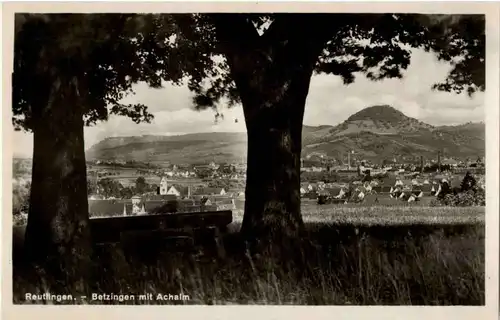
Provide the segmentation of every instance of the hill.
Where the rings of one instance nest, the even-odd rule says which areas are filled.
[[[200,133],[172,136],[147,136],[113,137],[107,138],[94,145],[86,151],[87,159],[136,161],[160,164],[167,162],[176,163],[206,163],[211,161],[220,162],[233,161],[240,160],[246,153],[246,133],[229,133],[213,132],[211,133]]]
[[[438,150],[446,156],[462,158],[470,157],[474,159],[485,154],[485,123],[470,123],[454,126],[433,126],[407,116],[390,106],[383,105],[365,108],[337,126],[303,126],[302,136],[303,140],[303,157],[312,154],[322,154],[340,160],[345,160],[347,152],[354,151],[357,157],[379,162],[385,159],[391,159],[395,157],[417,157],[436,158]],[[165,162],[178,163],[196,163],[240,161],[246,157],[246,133],[219,133],[212,132],[181,135],[177,136],[148,136],[114,137],[105,139],[90,148],[87,152],[87,159],[112,160],[133,160],[160,164]]]
[[[471,123],[455,126],[433,126],[407,116],[401,112],[387,105],[380,105],[366,108],[351,116],[344,122],[317,135],[306,134],[303,138],[304,144],[304,153],[320,152],[330,157],[344,160],[348,151],[353,150],[357,157],[372,160],[392,159],[394,157],[409,157],[422,155],[427,158],[436,158],[439,150],[446,156],[465,158],[470,157],[475,158],[479,155],[484,155],[485,149],[485,123]]]

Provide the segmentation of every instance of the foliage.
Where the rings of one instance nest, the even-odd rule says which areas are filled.
[[[449,189],[448,184],[444,183],[442,186],[442,191],[438,198],[433,202],[433,206],[460,206],[464,207],[471,206],[485,206],[485,190],[477,185],[476,179],[468,171],[462,180],[460,188]]]
[[[123,188],[122,184],[119,182],[113,179],[107,178],[103,178],[105,179],[100,179],[98,182],[99,193],[106,197],[112,197],[119,198],[120,196],[120,192]]]
[[[133,93],[132,85],[142,80],[155,89],[161,86],[162,80],[178,84],[186,74],[186,70],[210,67],[210,59],[199,47],[193,48],[194,38],[188,39],[179,29],[175,22],[187,19],[195,24],[197,20],[188,15],[130,14],[17,14],[15,18],[15,56],[13,77],[13,121],[16,129],[33,130],[33,113],[43,108],[48,101],[52,84],[65,82],[74,85],[79,94],[84,111],[86,124],[90,125],[100,120],[107,120],[110,114],[127,116],[135,122],[150,122],[152,118],[145,105],[140,104],[130,105],[121,104],[121,100],[127,95]]]
[[[131,199],[134,195],[135,194],[134,189],[129,187],[125,187],[119,191],[120,198],[125,199]]]
[[[465,16],[445,16],[441,17],[439,23],[432,27],[442,36],[433,38],[432,45],[432,49],[438,53],[438,58],[443,61],[446,61],[452,64],[452,69],[445,82],[433,86],[439,90],[460,93],[465,90],[470,96],[477,91],[485,91],[485,19],[484,15],[467,15]]]
[[[146,182],[144,177],[141,176],[137,178],[135,184],[135,189],[138,194],[142,194],[147,191],[148,186]]]
[[[14,179],[12,186],[13,187],[12,194],[12,204],[13,222],[13,226],[17,226],[26,225],[27,221],[27,216],[29,208],[29,203],[30,191],[31,185],[29,181],[21,181]]]
[[[196,169],[196,174],[199,179],[207,179],[213,177],[214,173],[215,173],[214,170],[210,169],[198,169],[197,171]]]
[[[30,184],[30,182],[20,182],[15,179],[13,185],[12,204],[13,214],[16,216],[23,214],[27,214],[29,206]]]
[[[227,63],[227,54],[236,49],[242,52],[257,51],[273,60],[284,43],[297,40],[323,47],[318,52],[315,72],[340,76],[346,84],[353,83],[357,74],[365,74],[369,79],[400,78],[410,62],[410,48],[420,48],[437,52],[439,59],[452,63],[453,68],[446,82],[435,86],[440,90],[472,93],[484,89],[484,15],[360,14],[106,14],[17,14],[16,19],[15,55],[13,79],[13,104],[14,122],[17,128],[31,129],[30,119],[38,97],[56,80],[74,81],[81,89],[87,124],[107,119],[110,113],[127,116],[136,122],[151,121],[152,116],[144,105],[123,105],[120,101],[128,94],[133,93],[132,85],[142,80],[152,87],[160,87],[163,80],[178,84],[187,79],[190,89],[196,93],[194,103],[198,108],[213,107],[222,99],[226,99],[233,106],[240,98]],[[35,82],[41,86],[23,86]],[[302,32],[308,32],[307,37],[302,39]],[[260,37],[257,29],[265,31]],[[263,21],[270,25],[266,30]],[[247,39],[243,43],[237,39]]]
[[[478,190],[470,190],[453,194],[454,193],[448,194],[441,200],[441,204],[447,206],[485,206],[485,194],[484,190],[480,189]]]
[[[475,178],[469,173],[471,172],[467,172],[464,178],[461,183],[461,191],[464,192],[471,190],[475,190],[476,189],[476,185],[477,183]]]
[[[235,188],[244,188],[244,182],[239,182],[227,179],[213,179],[208,182],[208,187],[219,188],[224,188],[226,191]]]
[[[434,86],[439,90],[460,92],[465,89],[469,94],[479,90],[484,91],[484,64],[485,36],[484,15],[436,15],[402,14],[274,14],[267,15],[246,14],[220,14],[208,15],[204,22],[215,25],[220,46],[226,56],[236,54],[247,54],[254,49],[258,54],[254,58],[272,61],[282,58],[280,48],[298,41],[311,50],[318,46],[322,48],[319,52],[315,66],[315,73],[324,73],[342,77],[345,84],[354,83],[356,75],[363,74],[371,80],[380,80],[386,78],[400,78],[410,62],[411,48],[420,48],[437,53],[439,59],[450,62],[453,68],[445,82]],[[221,61],[212,72],[202,71],[199,81],[190,81],[190,88],[198,94],[193,100],[198,107],[216,107],[216,103],[226,97],[231,106],[240,100],[226,61]],[[259,35],[256,29],[263,26],[263,20],[271,24],[267,29],[262,28],[263,35]]]
[[[125,199],[129,199],[137,194],[139,195],[147,193],[156,193],[158,185],[154,184],[149,184],[144,180],[138,178],[139,182],[139,188],[136,186],[132,186],[124,187],[118,180],[111,178],[104,178],[99,180],[96,185],[95,180],[88,180],[88,185],[91,186],[88,190],[88,195],[94,195],[98,193],[106,197],[111,197]]]
[[[24,226],[27,224],[28,213],[21,212],[17,214],[14,214],[13,217],[13,227]]]
[[[87,181],[87,191],[88,195],[96,194],[98,191],[98,184],[95,178],[88,178]]]
[[[227,165],[223,164],[221,165],[220,165],[217,171],[220,174],[224,174],[228,175],[236,172],[236,168],[234,166],[230,165]]]
[[[365,174],[362,179],[362,182],[370,182],[374,179],[373,178],[370,173],[370,171],[367,171],[369,172]]]

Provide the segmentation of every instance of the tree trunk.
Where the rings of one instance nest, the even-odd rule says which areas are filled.
[[[272,250],[273,254],[286,254],[285,259],[291,259],[290,254],[297,249],[297,240],[301,240],[304,230],[304,225],[300,210],[300,164],[302,140],[302,126],[305,103],[308,92],[312,68],[298,67],[292,72],[278,72],[278,77],[274,78],[272,74],[264,76],[263,83],[274,83],[272,87],[259,86],[245,92],[244,86],[239,87],[245,112],[248,140],[247,175],[245,198],[245,210],[241,233],[252,244],[263,245]]]
[[[220,50],[224,53],[243,106],[248,137],[248,148],[245,210],[241,233],[252,245],[261,242],[270,244],[272,248],[291,253],[298,248],[295,245],[304,231],[304,225],[300,212],[300,163],[302,124],[305,103],[313,70],[325,45],[335,31],[330,17],[309,15],[278,15],[263,34],[259,33],[246,15],[212,14],[211,19],[215,26]],[[341,18],[336,24],[340,27],[346,24]]]
[[[84,281],[88,275],[91,251],[87,194],[87,179],[84,149],[83,118],[83,108],[79,102],[78,88],[71,82],[54,81],[47,102],[33,108],[33,121],[34,147],[30,204],[25,241],[27,258],[31,265],[39,269],[54,282],[49,285],[57,283],[62,287],[54,286],[72,292],[83,290]]]

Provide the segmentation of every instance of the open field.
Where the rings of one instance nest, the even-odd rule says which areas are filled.
[[[485,223],[485,207],[432,207],[420,205],[419,203],[412,203],[408,204],[403,202],[401,206],[393,205],[374,205],[347,203],[349,204],[337,204],[317,205],[315,201],[302,201],[302,215],[305,222],[313,222],[331,224],[354,225],[352,226],[363,225],[367,226],[374,225],[403,225],[414,224],[418,225],[451,224]],[[233,219],[234,223],[241,223],[243,216],[242,206],[240,203],[238,210],[233,210]]]
[[[87,287],[88,292],[121,294],[166,293],[182,293],[190,297],[189,301],[130,300],[126,301],[85,301],[76,303],[168,304],[272,304],[351,305],[484,305],[484,207],[457,208],[395,207],[348,207],[318,206],[303,212],[308,237],[293,250],[303,253],[301,268],[292,262],[284,266],[268,254],[250,257],[244,253],[238,231],[242,217],[241,212],[234,213],[234,221],[224,241],[226,256],[223,260],[202,253],[157,253],[152,260],[126,260],[121,249],[110,246],[96,250],[94,279]],[[16,274],[14,281],[14,301],[24,303],[23,292],[37,292],[43,287],[28,283],[24,275]]]
[[[407,205],[408,206],[358,206],[354,205],[316,205],[303,208],[302,215],[306,222],[318,222],[331,224],[368,225],[403,225],[414,224],[412,225],[457,224],[484,223],[485,215],[485,207],[431,207]]]
[[[190,301],[125,301],[121,303],[256,304],[325,304],[360,305],[381,304],[480,305],[484,303],[484,208],[404,208],[368,207],[334,209],[320,206],[315,210],[303,213],[312,247],[307,250],[306,271],[297,277],[292,266],[287,272],[269,256],[249,258],[240,254],[238,247],[238,230],[242,215],[236,213],[232,231],[224,241],[228,256],[221,261],[205,256],[169,253],[159,254],[153,262],[126,262],[120,249],[110,247],[98,253],[95,284],[87,286],[90,292],[129,294],[149,292],[154,294],[167,292],[182,293],[190,296]],[[22,303],[23,290],[38,291],[37,287],[26,283],[22,276],[17,276],[14,283],[15,301]]]

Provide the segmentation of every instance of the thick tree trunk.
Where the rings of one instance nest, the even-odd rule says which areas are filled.
[[[255,100],[242,98],[247,127],[248,143],[247,174],[245,197],[245,211],[241,231],[243,235],[250,243],[259,245],[259,252],[265,245],[265,250],[272,249],[273,254],[286,254],[285,258],[291,258],[290,254],[298,249],[296,245],[303,235],[304,225],[300,210],[300,167],[302,126],[305,103],[308,92],[311,74],[311,70],[307,68],[298,68],[284,77],[285,71],[280,76],[280,80],[266,79],[264,83],[274,82],[274,88],[261,87],[252,92],[243,92],[242,97],[252,96]]]
[[[41,269],[51,280],[55,280],[65,291],[83,290],[84,281],[88,275],[91,251],[87,195],[86,163],[85,163],[82,107],[79,103],[77,87],[72,84],[56,82],[52,87],[48,101],[43,105],[37,106],[33,111],[33,119],[34,147],[30,204],[25,241],[25,248],[28,260],[31,265]]]
[[[210,16],[216,28],[219,47],[226,57],[244,109],[248,138],[247,176],[245,210],[241,233],[251,244],[267,243],[274,249],[289,253],[299,249],[295,246],[304,230],[304,224],[300,212],[300,164],[302,123],[305,103],[313,70],[320,54],[334,31],[331,18],[324,16],[302,15],[277,15],[267,30],[261,35],[245,15],[214,14]],[[338,27],[344,25],[344,21],[338,21]]]

